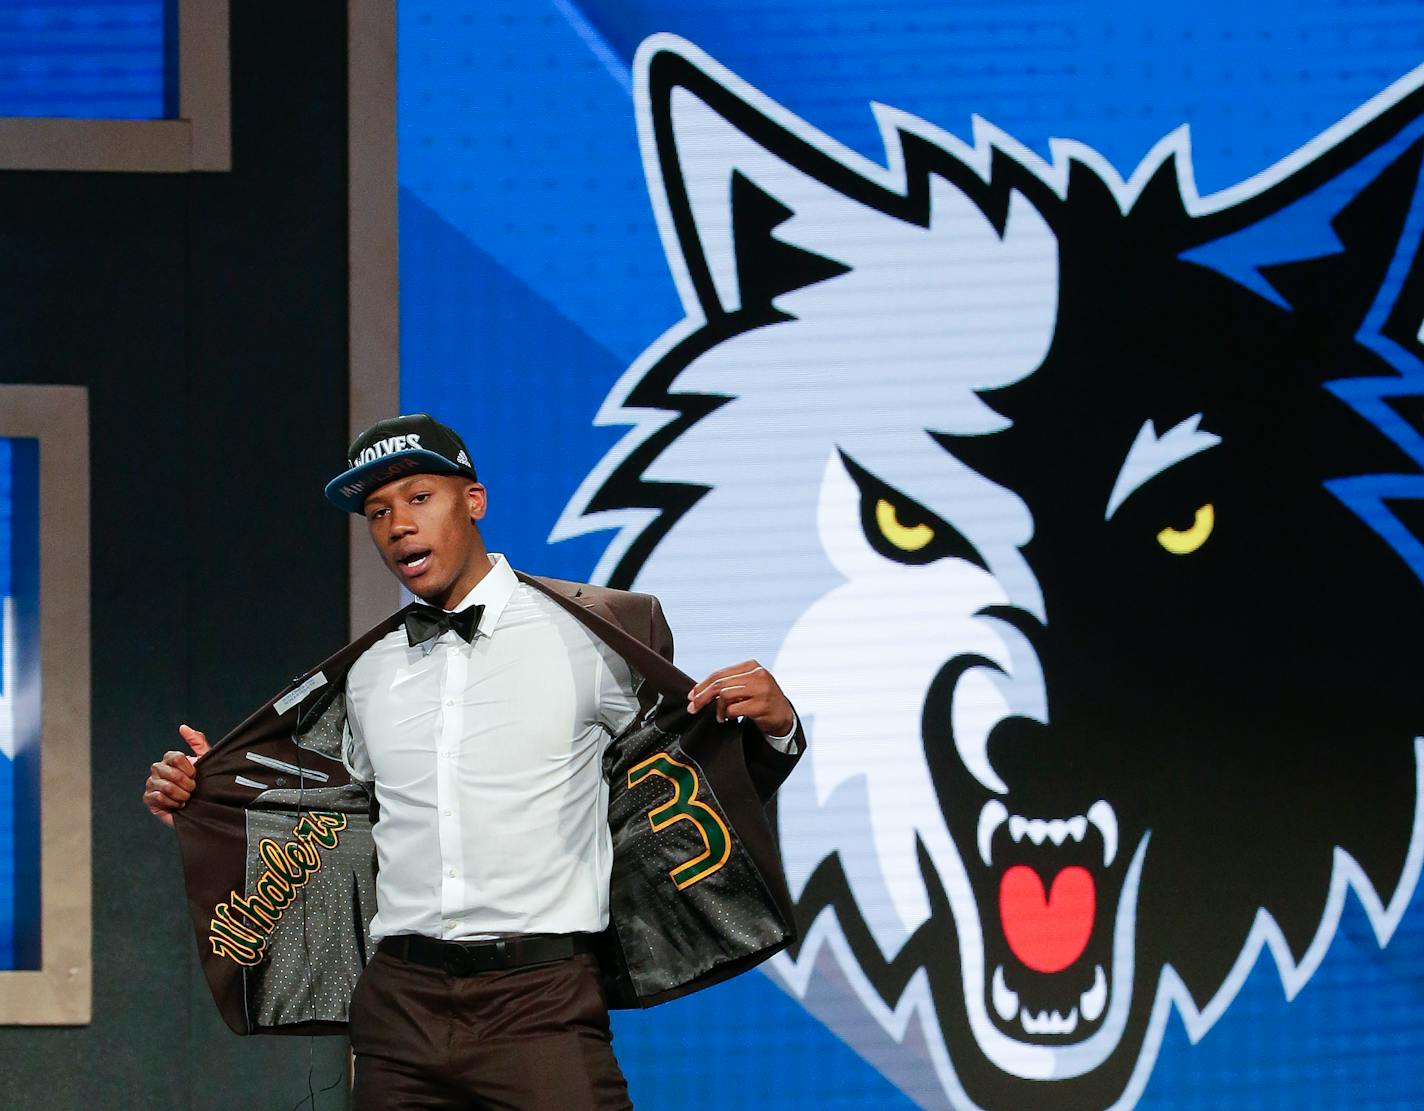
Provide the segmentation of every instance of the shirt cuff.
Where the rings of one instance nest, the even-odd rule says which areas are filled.
[[[785,754],[793,754],[797,751],[793,741],[799,726],[799,719],[793,709],[793,719],[790,731],[786,735],[776,736],[764,733],[765,739],[772,747]]]

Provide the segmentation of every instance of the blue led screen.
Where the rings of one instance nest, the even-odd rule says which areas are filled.
[[[463,432],[491,496],[485,538],[524,570],[657,593],[691,675],[753,656],[775,671],[806,721],[810,748],[777,800],[777,830],[803,940],[760,970],[670,1006],[615,1018],[615,1045],[639,1107],[1026,1108],[1414,1107],[1424,1050],[1423,701],[1417,646],[1424,601],[1424,7],[1400,0],[1236,4],[731,2],[715,5],[558,0],[462,6],[406,0],[399,9],[402,409],[431,412]]]
[[[0,0],[0,116],[142,119],[157,119],[176,116],[177,56],[171,16],[176,0]]]
[[[0,796],[0,970],[40,968],[40,880],[38,577],[38,442],[32,439],[0,439],[0,631]]]

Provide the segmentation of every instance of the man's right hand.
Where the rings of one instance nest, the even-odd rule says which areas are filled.
[[[143,801],[148,810],[167,825],[172,826],[174,812],[185,806],[196,786],[196,773],[195,762],[208,752],[209,746],[204,734],[185,724],[179,727],[180,734],[193,754],[192,759],[180,750],[167,751],[162,760],[151,765],[151,773],[145,783]]]

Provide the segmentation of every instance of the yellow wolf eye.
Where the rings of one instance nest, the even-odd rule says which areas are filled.
[[[935,531],[930,525],[922,523],[909,527],[900,521],[896,508],[889,499],[879,498],[875,507],[875,517],[876,523],[882,534],[891,544],[903,551],[910,552],[920,551],[929,545],[935,536]]]
[[[987,565],[981,554],[952,524],[913,498],[876,477],[841,450],[839,454],[848,475],[860,490],[859,513],[861,529],[866,540],[877,555],[906,566],[924,566],[945,559],[960,559],[987,571]]]
[[[1179,530],[1169,527],[1162,529],[1157,535],[1158,542],[1167,551],[1175,555],[1189,554],[1201,548],[1214,530],[1214,507],[1210,502],[1197,508],[1192,526],[1185,530]]]

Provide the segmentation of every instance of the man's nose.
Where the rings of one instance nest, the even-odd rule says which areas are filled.
[[[391,538],[398,538],[413,533],[417,527],[413,518],[397,509],[393,509],[391,514],[390,533]]]

